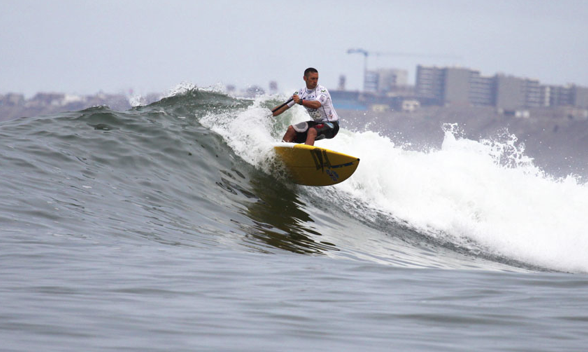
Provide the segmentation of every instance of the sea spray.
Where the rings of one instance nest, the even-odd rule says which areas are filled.
[[[394,145],[388,138],[369,132],[355,133],[349,138],[340,140],[345,146],[333,142],[333,148],[344,148],[363,159],[361,167],[351,179],[338,187],[379,211],[385,211],[395,220],[405,222],[418,231],[433,237],[441,237],[476,252],[482,251],[490,255],[503,256],[531,264],[564,271],[588,271],[588,260],[585,254],[588,247],[587,226],[582,217],[588,210],[588,188],[572,176],[562,179],[554,179],[533,165],[531,160],[525,156],[512,138],[503,143],[496,140],[475,141],[456,136],[454,128],[446,128],[442,149],[422,152],[404,150]]]
[[[418,234],[431,238],[435,243],[445,243],[498,260],[510,260],[548,269],[588,273],[588,260],[584,254],[588,248],[587,225],[582,220],[588,209],[588,188],[572,176],[561,179],[553,178],[534,165],[533,160],[525,155],[523,144],[505,130],[494,139],[474,140],[465,138],[457,125],[444,125],[445,136],[441,148],[422,151],[410,150],[387,137],[371,131],[348,131],[343,120],[342,128],[336,139],[317,141],[319,146],[359,157],[362,162],[356,173],[347,181],[335,186],[317,189],[300,187],[300,192],[327,202],[326,209],[357,209],[356,216],[369,225],[376,227],[375,221],[385,215],[391,223],[413,228]],[[238,157],[269,175],[275,175],[273,145],[279,142],[288,125],[308,118],[305,112],[296,106],[276,118],[271,116],[270,109],[284,100],[276,97],[261,96],[240,107],[222,111],[210,110],[199,120],[202,125],[221,136]]]

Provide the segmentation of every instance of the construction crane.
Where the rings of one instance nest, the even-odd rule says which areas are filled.
[[[450,55],[423,54],[415,53],[388,52],[372,52],[359,48],[353,48],[347,50],[347,54],[362,54],[364,57],[364,91],[366,86],[367,71],[368,73],[367,66],[368,56],[393,56],[416,57],[439,58],[452,59],[461,59],[461,57]]]

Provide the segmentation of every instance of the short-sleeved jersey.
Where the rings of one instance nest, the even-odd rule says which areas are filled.
[[[336,121],[340,120],[333,106],[330,94],[326,88],[318,84],[315,89],[310,90],[305,87],[300,89],[295,93],[302,99],[312,101],[317,100],[321,103],[321,107],[318,109],[314,109],[305,107],[312,119],[318,122]],[[292,100],[287,106],[291,107],[296,103]]]

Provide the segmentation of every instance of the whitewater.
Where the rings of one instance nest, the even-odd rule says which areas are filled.
[[[418,149],[375,131],[358,121],[343,120],[337,138],[318,141],[316,145],[361,158],[357,172],[345,182],[328,188],[292,185],[272,150],[289,125],[307,119],[305,111],[297,106],[274,119],[269,110],[287,99],[283,96],[260,96],[253,99],[237,99],[217,90],[182,86],[157,102],[120,111],[104,106],[46,116],[25,117],[0,123],[0,257],[2,268],[0,275],[0,336],[8,351],[122,351],[191,351],[360,350],[455,351],[488,350],[581,351],[585,347],[588,316],[585,312],[588,283],[587,235],[588,190],[581,176],[554,177],[533,164],[516,136],[508,134],[480,140],[466,139],[458,124],[445,124],[442,147]]]
[[[321,147],[360,157],[362,164],[350,181],[329,189],[306,189],[312,196],[327,200],[333,193],[346,198],[343,203],[334,203],[338,208],[349,209],[359,202],[364,207],[353,215],[374,220],[375,214],[386,216],[391,222],[400,223],[436,241],[449,243],[471,252],[524,263],[550,270],[587,273],[588,269],[588,258],[585,254],[588,249],[588,228],[582,215],[588,213],[588,187],[575,175],[556,179],[533,165],[532,159],[524,155],[524,145],[517,144],[516,136],[510,136],[505,140],[470,140],[462,137],[458,125],[446,125],[444,143],[440,150],[412,151],[375,132],[344,130],[336,139],[319,141]],[[277,122],[268,117],[267,105],[262,97],[251,106],[235,116],[221,115],[208,115],[202,122],[225,139],[237,155],[256,167],[270,173],[272,146],[281,139],[280,129],[275,129],[274,123],[284,129],[288,124],[304,121],[307,117],[301,108]]]

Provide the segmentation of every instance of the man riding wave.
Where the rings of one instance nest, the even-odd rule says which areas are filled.
[[[315,140],[334,138],[338,132],[339,128],[339,118],[333,106],[331,97],[328,91],[324,86],[318,85],[318,71],[313,67],[305,69],[303,78],[306,83],[306,86],[297,91],[289,102],[279,107],[273,109],[273,116],[278,116],[296,104],[304,106],[312,119],[308,121],[289,126],[283,138],[284,142],[304,143],[308,145],[314,145]]]

